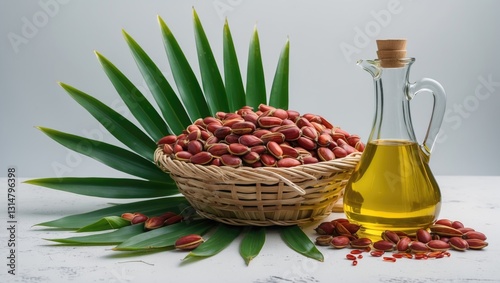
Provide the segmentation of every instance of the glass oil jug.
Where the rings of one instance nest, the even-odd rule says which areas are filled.
[[[440,211],[441,203],[441,195],[439,187],[429,167],[429,157],[445,113],[446,95],[441,85],[432,79],[423,79],[414,83],[409,83],[409,70],[415,59],[406,57],[406,40],[378,40],[377,44],[379,48],[377,52],[379,59],[358,61],[358,65],[372,75],[374,81],[376,100],[376,108],[374,122],[364,151],[359,162],[346,186],[343,200],[346,217],[352,222],[361,225],[358,236],[379,240],[382,232],[386,230],[397,231],[413,234],[419,229],[427,227],[435,221]],[[417,141],[413,129],[410,112],[410,101],[421,92],[433,93],[434,105],[426,136],[421,145]]]

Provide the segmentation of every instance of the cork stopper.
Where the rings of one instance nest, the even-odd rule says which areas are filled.
[[[380,61],[381,66],[385,68],[393,68],[402,67],[404,64],[400,62],[400,58],[401,59],[406,57],[406,39],[389,39],[385,40],[376,40],[377,45],[378,49],[377,54]]]

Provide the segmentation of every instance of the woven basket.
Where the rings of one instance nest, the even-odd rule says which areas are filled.
[[[247,225],[260,226],[305,224],[328,216],[331,212],[334,205],[341,196],[345,186],[354,168],[359,161],[361,153],[354,153],[344,158],[313,164],[302,165],[290,168],[266,167],[259,168],[198,165],[182,161],[174,160],[164,154],[161,149],[156,149],[155,154],[155,162],[164,171],[170,174],[177,184],[180,191],[197,211],[200,216],[220,222],[233,225]]]

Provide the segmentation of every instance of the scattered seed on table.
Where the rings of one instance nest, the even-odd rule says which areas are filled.
[[[396,262],[396,258],[392,257],[383,257],[384,262],[385,261],[392,262]]]

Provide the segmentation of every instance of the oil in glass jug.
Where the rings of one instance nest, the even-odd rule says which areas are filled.
[[[346,186],[343,200],[346,217],[352,222],[362,226],[357,235],[378,240],[384,230],[401,231],[410,234],[415,233],[418,229],[427,227],[435,221],[440,211],[441,203],[441,195],[439,187],[429,167],[429,158],[445,112],[446,96],[441,84],[431,79],[423,79],[414,83],[409,83],[409,70],[415,59],[406,57],[406,40],[377,40],[379,59],[358,61],[358,65],[372,75],[375,87],[376,103],[375,116],[371,132],[360,160]],[[410,114],[410,102],[415,95],[422,92],[433,93],[434,105],[426,136],[421,145],[416,141]]]

